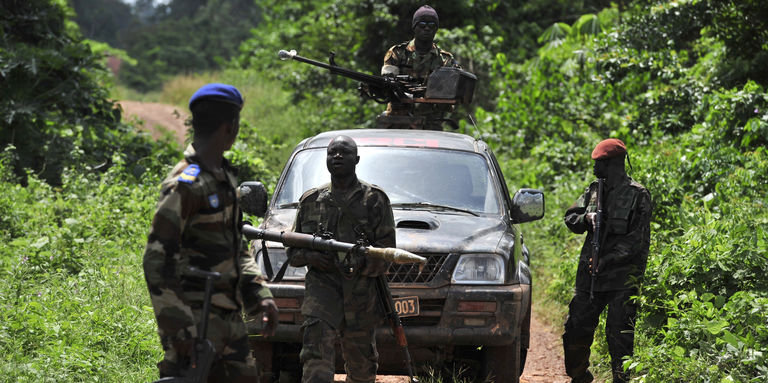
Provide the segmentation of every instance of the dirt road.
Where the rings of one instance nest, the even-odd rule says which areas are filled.
[[[190,113],[185,109],[180,109],[170,105],[165,104],[134,101],[119,101],[118,104],[122,105],[123,113],[123,120],[128,121],[135,119],[143,121],[143,128],[151,133],[153,138],[157,139],[168,133],[172,134],[180,145],[184,144],[187,128],[184,124]]]
[[[563,356],[561,336],[561,329],[549,326],[540,320],[534,310],[532,315],[530,347],[524,372],[521,378],[520,383],[566,383],[570,381],[565,373],[563,365]],[[408,376],[377,376],[376,383],[409,383]],[[344,382],[345,375],[339,374],[334,377],[336,382]]]

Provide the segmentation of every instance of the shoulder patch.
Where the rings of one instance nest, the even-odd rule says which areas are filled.
[[[177,181],[190,184],[195,181],[200,172],[200,167],[196,164],[190,164],[179,176]]]

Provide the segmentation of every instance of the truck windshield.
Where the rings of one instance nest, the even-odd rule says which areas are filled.
[[[457,212],[464,210],[475,213],[490,214],[499,214],[500,210],[497,188],[491,176],[488,165],[484,157],[478,154],[458,151],[431,149],[387,147],[359,147],[360,162],[357,167],[357,174],[359,179],[379,186],[386,192],[394,208],[435,209]],[[330,182],[330,176],[326,167],[326,148],[316,148],[298,152],[286,173],[282,188],[277,192],[276,207],[295,207],[302,194],[309,189]]]

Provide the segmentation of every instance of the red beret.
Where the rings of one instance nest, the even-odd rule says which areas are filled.
[[[594,160],[600,160],[607,159],[627,154],[626,146],[621,140],[613,138],[604,140],[597,144],[592,153],[590,157]]]

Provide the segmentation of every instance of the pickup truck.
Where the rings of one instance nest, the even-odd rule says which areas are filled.
[[[536,189],[520,189],[512,197],[494,155],[485,142],[463,134],[437,131],[384,129],[353,129],[319,133],[300,142],[292,153],[279,179],[268,206],[254,213],[243,204],[244,211],[264,217],[259,228],[276,231],[291,231],[300,196],[307,190],[330,181],[325,159],[327,144],[336,135],[347,135],[357,142],[360,159],[357,169],[358,178],[381,187],[389,197],[395,218],[397,247],[428,258],[425,266],[392,264],[386,276],[404,327],[411,354],[418,371],[461,368],[500,383],[518,382],[524,366],[528,346],[531,306],[531,277],[528,251],[518,224],[539,219],[544,215],[544,194]],[[300,327],[303,321],[300,309],[304,295],[304,276],[307,269],[288,266],[281,281],[268,283],[281,312],[276,335],[268,339],[254,336],[251,343],[262,372],[262,382],[298,382],[302,373],[298,358],[302,337]],[[406,374],[406,365],[388,327],[381,327],[377,332],[380,374]],[[287,259],[281,243],[254,241],[250,249],[265,274],[271,278]],[[249,332],[259,334],[260,320],[250,320]],[[338,371],[343,373],[343,361],[337,360]],[[267,198],[262,186],[263,202]]]

